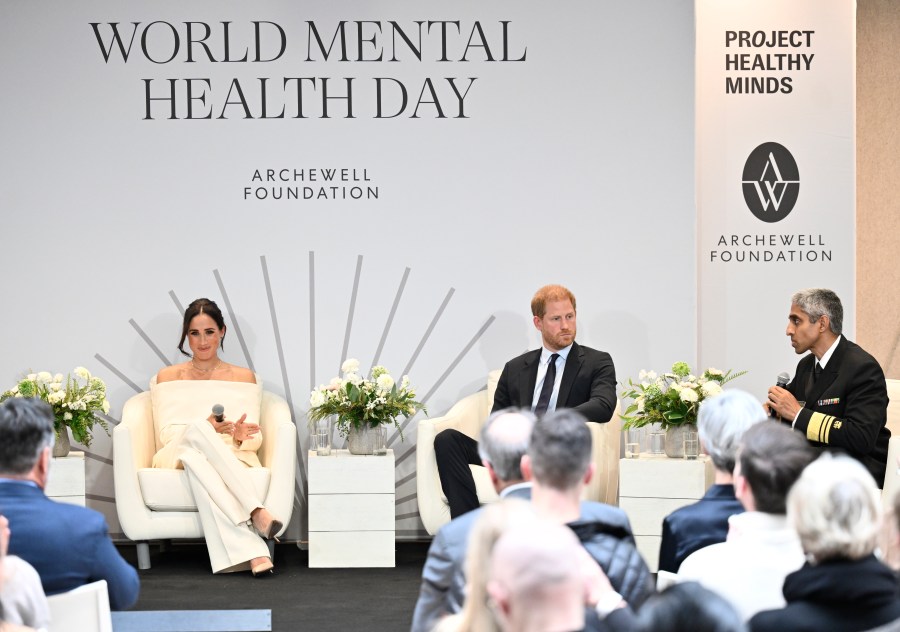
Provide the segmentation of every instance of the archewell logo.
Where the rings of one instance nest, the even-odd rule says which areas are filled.
[[[783,145],[773,142],[768,142],[760,145],[751,152],[744,166],[742,184],[744,198],[748,207],[755,216],[762,221],[769,223],[777,222],[785,218],[795,206],[799,192],[799,173],[796,161],[790,152]]]

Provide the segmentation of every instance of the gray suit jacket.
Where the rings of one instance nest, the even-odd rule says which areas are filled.
[[[442,616],[460,611],[464,601],[465,578],[463,568],[469,534],[485,508],[481,507],[463,514],[442,527],[434,537],[423,570],[419,596],[415,607],[411,629],[412,632],[430,632]],[[506,494],[501,493],[501,497],[531,499],[531,486],[517,488]]]

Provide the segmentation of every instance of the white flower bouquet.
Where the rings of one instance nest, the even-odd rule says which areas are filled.
[[[672,365],[671,372],[660,375],[653,371],[640,371],[637,383],[628,378],[627,387],[624,383],[621,398],[633,400],[622,416],[624,422],[623,429],[635,428],[657,423],[663,428],[688,424],[696,424],[699,407],[702,402],[721,393],[726,383],[747,373],[747,371],[734,372],[730,370],[726,372],[713,368],[707,368],[699,378],[692,374],[690,366],[683,362],[677,362]]]
[[[334,377],[328,385],[322,385],[311,392],[308,416],[311,423],[331,415],[337,417],[336,425],[344,436],[348,435],[351,428],[360,429],[367,426],[374,427],[391,423],[400,430],[397,417],[409,418],[425,407],[415,399],[416,393],[409,385],[409,377],[404,375],[398,384],[384,366],[376,366],[371,369],[371,378],[364,378],[359,371],[359,360],[347,359],[341,367],[342,377]]]
[[[54,375],[48,372],[30,373],[13,387],[0,395],[0,403],[12,397],[37,398],[47,402],[54,411],[54,425],[57,435],[67,426],[71,429],[74,440],[85,446],[90,446],[92,438],[90,432],[94,425],[99,424],[109,436],[109,428],[104,420],[96,416],[97,412],[108,413],[110,405],[106,397],[106,386],[102,379],[94,376],[85,367],[76,367],[71,374],[65,377],[58,373]]]

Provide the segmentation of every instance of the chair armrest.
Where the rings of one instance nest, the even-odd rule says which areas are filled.
[[[434,452],[434,439],[437,434],[446,429],[453,428],[477,440],[481,428],[489,413],[488,391],[479,391],[462,399],[450,409],[445,416],[420,420],[418,424],[416,446],[417,499],[420,517],[429,534],[434,535],[440,527],[450,521],[449,507],[443,494],[438,473]]]
[[[270,469],[270,482],[264,504],[271,513],[286,525],[279,534],[285,531],[290,520],[294,504],[295,482],[297,463],[298,437],[295,425],[292,421],[290,409],[284,399],[270,392],[263,391],[260,416],[260,426],[263,437],[261,446],[257,454],[262,464]]]
[[[592,461],[595,465],[595,472],[592,479],[585,487],[582,495],[583,499],[606,503],[612,505],[618,505],[619,462],[621,450],[621,430],[620,405],[618,401],[613,415],[607,423],[588,422],[588,427],[591,432],[592,442]]]
[[[150,393],[145,391],[129,399],[124,406],[121,421],[113,430],[113,458],[114,484],[117,514],[124,533],[133,540],[143,539],[141,526],[151,519],[151,512],[144,502],[137,474],[138,469],[151,467],[156,442],[152,416]]]

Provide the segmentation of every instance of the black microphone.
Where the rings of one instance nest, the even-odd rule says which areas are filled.
[[[785,388],[790,381],[790,375],[786,372],[782,372],[777,375],[776,381],[776,386],[781,388]]]
[[[212,406],[212,413],[217,423],[221,423],[224,419],[224,406],[220,404],[216,404]]]

